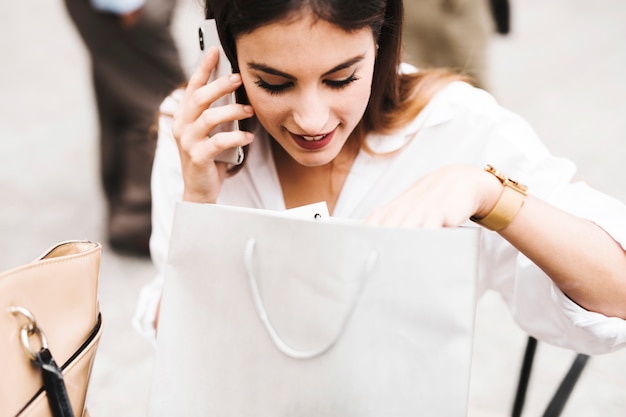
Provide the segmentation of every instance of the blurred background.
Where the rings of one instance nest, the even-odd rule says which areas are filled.
[[[86,50],[69,19],[62,1],[2,1],[0,15],[4,16],[0,40],[0,271],[31,261],[59,240],[84,239],[106,242],[104,226],[105,209],[98,173],[97,121]],[[617,0],[538,0],[512,1],[512,32],[506,36],[493,35],[486,78],[489,89],[503,105],[527,118],[554,154],[570,158],[578,164],[580,176],[598,188],[626,202],[626,169],[622,163],[626,155],[626,92],[625,3]],[[92,417],[145,416],[154,349],[134,332],[131,321],[139,288],[150,280],[154,272],[148,259],[117,254],[104,246],[100,282],[105,329],[94,368],[88,403]],[[527,337],[511,320],[499,297],[489,294],[479,303],[470,398],[470,416],[509,416]],[[626,416],[626,351],[591,358],[562,415],[566,416]],[[524,415],[539,416],[573,359],[575,353],[539,343]],[[196,29],[202,14],[199,0],[179,0],[173,29],[187,72],[196,64]]]

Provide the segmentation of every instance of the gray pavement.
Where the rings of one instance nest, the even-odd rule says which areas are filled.
[[[95,114],[86,52],[67,17],[61,0],[3,2],[0,7],[3,18],[0,40],[0,214],[0,271],[31,260],[57,241],[81,238],[105,242],[103,227],[104,210],[97,172],[98,157]],[[551,0],[513,1],[513,34],[493,41],[490,88],[503,104],[527,118],[554,153],[573,159],[579,166],[581,177],[626,202],[626,168],[621,164],[626,154],[626,100],[626,49],[622,44],[626,36],[626,3],[615,0]],[[104,247],[100,281],[105,328],[94,369],[89,402],[92,417],[145,416],[153,354],[152,347],[135,334],[130,323],[139,288],[151,279],[154,270],[148,260],[117,255]],[[473,417],[506,416],[510,411],[526,336],[512,322],[501,299],[489,294],[479,304],[469,415]],[[562,416],[626,416],[626,350],[591,358]],[[573,358],[574,353],[540,343],[524,416],[539,416]],[[181,0],[174,28],[187,69],[194,67],[195,28],[201,14],[197,0]]]

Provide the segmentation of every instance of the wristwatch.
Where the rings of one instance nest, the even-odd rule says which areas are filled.
[[[471,220],[493,231],[500,231],[509,225],[513,220],[523,205],[527,194],[527,187],[512,179],[503,174],[490,165],[484,167],[485,171],[495,176],[503,184],[503,190],[498,200],[493,208],[486,216],[479,218],[472,216]]]

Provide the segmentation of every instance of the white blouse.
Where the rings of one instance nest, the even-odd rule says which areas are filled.
[[[626,206],[615,199],[599,192],[580,182],[572,182],[576,166],[570,161],[551,155],[528,124],[518,116],[499,106],[491,95],[462,82],[454,82],[438,93],[412,123],[392,135],[369,135],[366,140],[370,148],[379,153],[398,150],[391,154],[376,156],[361,150],[356,158],[335,206],[333,217],[364,219],[375,209],[386,204],[428,172],[450,164],[470,164],[480,167],[489,164],[529,187],[529,193],[577,216],[590,220],[602,228],[626,249]],[[479,285],[479,295],[490,289],[499,292],[508,304],[515,321],[528,333],[541,340],[588,354],[606,353],[626,345],[626,321],[585,310],[566,297],[543,271],[496,233],[486,231],[482,234]],[[175,204],[182,199],[183,185],[180,160],[176,144],[171,132],[172,119],[164,115],[160,120],[160,130],[152,177],[153,230],[150,244],[152,257],[159,274],[141,292],[134,321],[136,327],[141,333],[154,340],[153,320],[161,291]],[[277,210],[285,210],[284,200],[270,149],[270,139],[265,135],[257,135],[250,148],[242,171],[224,181],[218,204]],[[178,90],[163,102],[161,111],[172,114],[183,91]],[[467,226],[479,227],[468,221]]]

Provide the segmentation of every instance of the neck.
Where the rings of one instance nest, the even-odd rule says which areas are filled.
[[[323,201],[327,203],[329,211],[332,214],[346,179],[360,148],[358,141],[350,138],[336,157],[329,163],[321,166],[309,167],[300,164],[295,160],[276,142],[272,139],[272,150],[277,172],[282,190],[286,208],[292,208]]]

